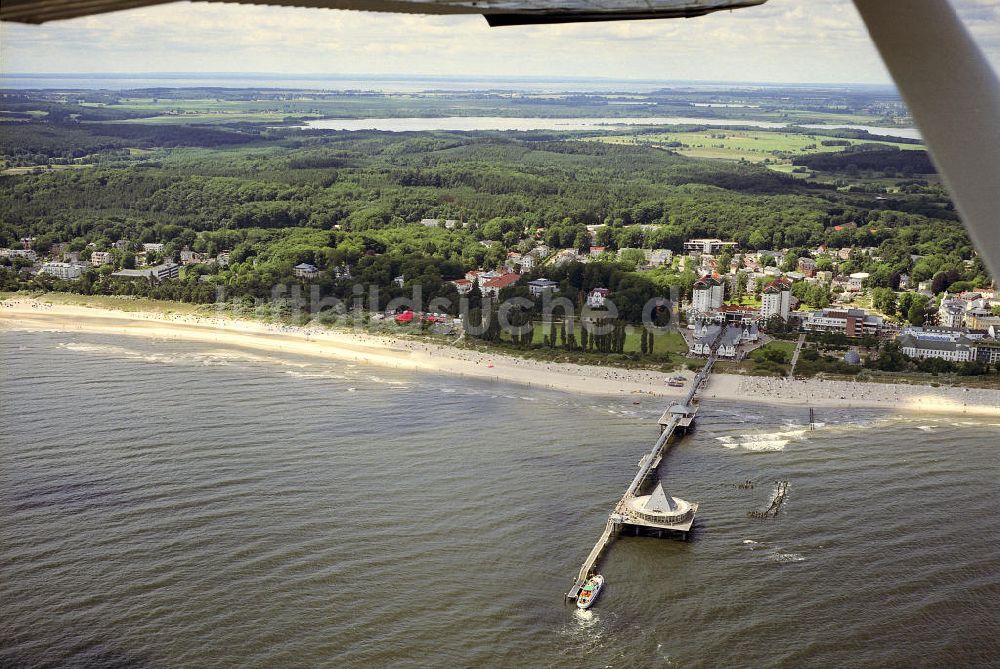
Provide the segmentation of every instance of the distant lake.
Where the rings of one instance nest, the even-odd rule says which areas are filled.
[[[710,126],[745,126],[770,129],[785,129],[790,123],[734,119],[679,117],[637,117],[555,118],[481,116],[469,117],[333,119],[319,119],[307,122],[302,127],[316,129],[343,130],[374,130],[394,132],[439,131],[473,131],[586,130],[608,126],[644,126],[690,124]],[[850,129],[865,130],[873,134],[910,139],[921,139],[919,132],[916,128],[884,128],[875,126],[846,124],[794,124],[800,127],[830,129]]]

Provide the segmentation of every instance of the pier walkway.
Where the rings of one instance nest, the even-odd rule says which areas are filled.
[[[659,421],[661,432],[650,451],[640,460],[638,472],[610,515],[602,534],[582,565],[572,587],[567,593],[567,598],[575,598],[595,570],[604,552],[614,540],[623,525],[645,526],[682,532],[685,536],[690,529],[697,506],[693,503],[690,519],[684,519],[675,524],[650,523],[637,516],[630,502],[636,497],[651,472],[657,469],[668,446],[673,443],[674,437],[684,433],[692,427],[697,408],[695,403],[697,394],[704,386],[717,358],[717,348],[727,328],[723,327],[711,347],[711,353],[703,367],[694,378],[683,402],[672,403],[664,412]]]

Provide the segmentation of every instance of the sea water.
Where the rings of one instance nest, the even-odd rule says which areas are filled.
[[[807,410],[704,402],[695,431],[667,453],[659,472],[668,493],[701,504],[690,541],[622,536],[600,565],[608,584],[592,610],[580,613],[563,596],[654,438],[663,400],[580,396],[502,384],[193,344],[85,334],[1,332],[0,340],[0,664],[7,666],[262,667],[720,667],[997,666],[1000,661],[1000,501],[1000,427],[997,420],[853,410],[817,410],[818,429],[809,430]],[[772,520],[750,519],[747,512],[767,508],[777,480],[789,481],[787,499]]]

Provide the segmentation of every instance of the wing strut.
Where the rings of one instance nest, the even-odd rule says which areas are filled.
[[[1000,83],[994,71],[961,23],[949,3],[941,0],[853,0],[870,34],[922,133],[931,155],[953,197],[971,239],[995,280],[1000,279]]]

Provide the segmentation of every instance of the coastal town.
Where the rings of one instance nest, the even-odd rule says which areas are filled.
[[[949,371],[959,364],[966,373],[981,374],[1000,363],[1000,300],[994,287],[973,287],[954,279],[957,273],[940,271],[922,280],[901,272],[880,285],[871,272],[849,270],[880,262],[877,247],[820,247],[797,252],[790,249],[743,251],[737,242],[713,238],[687,238],[679,250],[597,246],[606,226],[588,226],[589,247],[584,250],[551,248],[540,239],[527,237],[495,267],[476,267],[449,282],[458,298],[474,299],[525,296],[534,301],[559,294],[579,300],[584,324],[606,316],[617,295],[607,286],[587,286],[584,293],[567,280],[555,281],[547,275],[572,266],[602,265],[631,268],[638,276],[653,273],[675,277],[696,276],[673,311],[690,359],[708,355],[723,326],[729,326],[717,344],[719,359],[741,360],[776,339],[807,338],[838,345],[838,365],[825,371],[841,372],[868,359],[883,359],[882,369],[891,371],[892,354],[927,366],[939,360],[953,367],[925,367],[929,371]],[[104,279],[119,288],[134,281],[149,286],[196,277],[202,283],[210,282],[230,265],[231,250],[203,253],[171,244],[119,240],[104,249],[92,243],[73,251],[67,243],[53,242],[41,253],[32,237],[24,237],[19,248],[0,249],[0,263],[18,271],[21,277],[72,290],[75,282]],[[370,313],[371,322],[394,322],[400,326],[425,325],[435,334],[461,333],[462,323],[456,311],[425,312],[417,307]],[[294,279],[305,285],[326,277],[343,284],[353,280],[351,266],[345,263],[324,268],[303,261],[291,268]],[[453,230],[462,224],[453,220],[421,219],[421,227]],[[393,277],[391,284],[400,290],[409,285],[405,274]],[[784,373],[784,367],[761,365],[757,372]],[[830,359],[807,351],[812,360]],[[481,244],[488,249],[497,243],[483,239]]]

